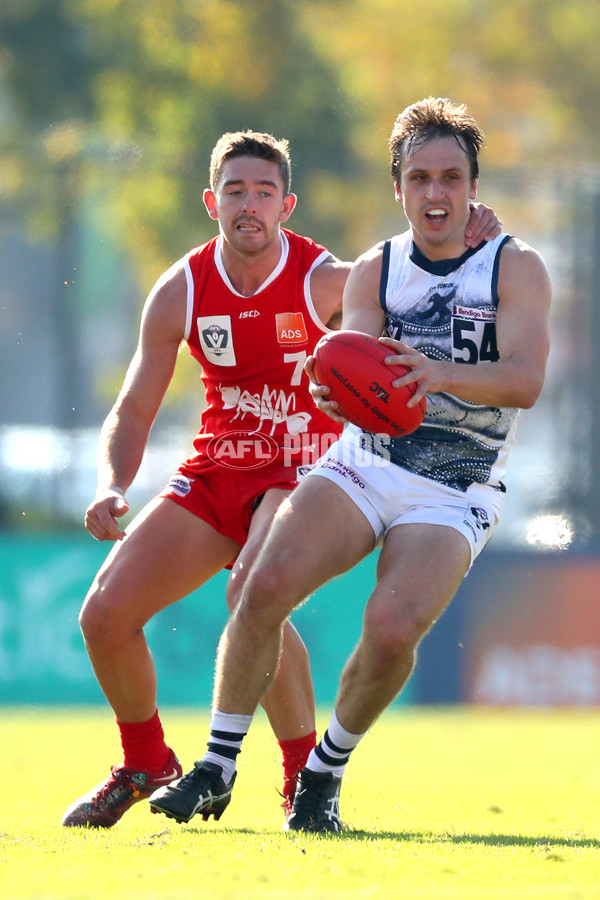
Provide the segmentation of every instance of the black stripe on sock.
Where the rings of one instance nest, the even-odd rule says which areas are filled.
[[[325,753],[321,745],[317,745],[314,751],[318,758],[325,764],[334,767],[345,765],[348,761],[350,753],[348,753],[343,759],[336,759]]]
[[[221,756],[234,761],[239,753],[241,748],[237,747],[230,747],[220,743],[208,742],[207,746],[210,751]]]
[[[328,729],[326,730],[321,743],[326,742],[328,748],[334,752],[342,754],[350,754],[351,750],[352,749],[340,747],[334,744],[329,735]]]
[[[215,730],[210,730],[211,737],[218,739],[232,741],[240,741],[246,736],[247,732],[230,732]]]

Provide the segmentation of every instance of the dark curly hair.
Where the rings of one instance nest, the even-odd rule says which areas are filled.
[[[464,104],[456,105],[446,98],[438,98],[428,97],[405,108],[397,117],[388,143],[391,155],[391,171],[395,180],[399,182],[402,162],[415,146],[425,143],[433,138],[449,136],[454,137],[469,159],[472,179],[475,180],[479,175],[478,153],[484,145],[484,134],[476,122],[468,113]]]

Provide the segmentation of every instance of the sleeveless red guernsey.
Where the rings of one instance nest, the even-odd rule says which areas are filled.
[[[188,311],[186,338],[191,353],[201,366],[207,401],[200,429],[194,440],[196,459],[210,458],[234,469],[237,463],[247,470],[254,467],[247,455],[255,454],[256,468],[277,461],[280,466],[285,456],[287,465],[308,462],[308,446],[313,448],[312,463],[325,450],[340,430],[339,426],[317,408],[309,392],[309,380],[303,369],[305,360],[327,328],[318,318],[310,295],[310,273],[330,255],[326,249],[307,238],[282,229],[282,257],[273,272],[254,295],[243,298],[232,286],[223,265],[220,251],[221,238],[217,237],[188,254],[186,264],[188,283]],[[239,441],[239,431],[254,436],[251,440]],[[237,437],[235,445],[227,439],[229,435]],[[323,435],[330,437],[324,446]]]

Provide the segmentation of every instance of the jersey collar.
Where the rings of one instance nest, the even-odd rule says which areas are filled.
[[[282,272],[286,265],[289,253],[289,241],[284,231],[280,231],[281,245],[281,252],[279,260],[277,264],[270,274],[254,293],[252,296],[255,296],[266,289],[278,276]],[[231,282],[224,266],[222,250],[223,240],[222,235],[219,235],[216,242],[214,256],[217,269],[222,279],[231,292],[240,297],[245,297],[235,289]]]
[[[469,248],[459,257],[433,261],[426,257],[419,249],[416,245],[413,239],[409,255],[412,262],[420,268],[433,275],[440,276],[446,276],[457,269],[470,257],[481,249],[484,245],[486,241],[482,241],[476,248]]]

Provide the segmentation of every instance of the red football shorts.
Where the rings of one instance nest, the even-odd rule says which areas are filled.
[[[183,463],[159,495],[172,500],[209,524],[218,532],[232,539],[243,546],[246,542],[253,514],[266,491],[275,488],[291,491],[298,483],[298,467],[284,466],[275,462],[263,468],[247,469],[227,468],[207,458],[192,458]]]

